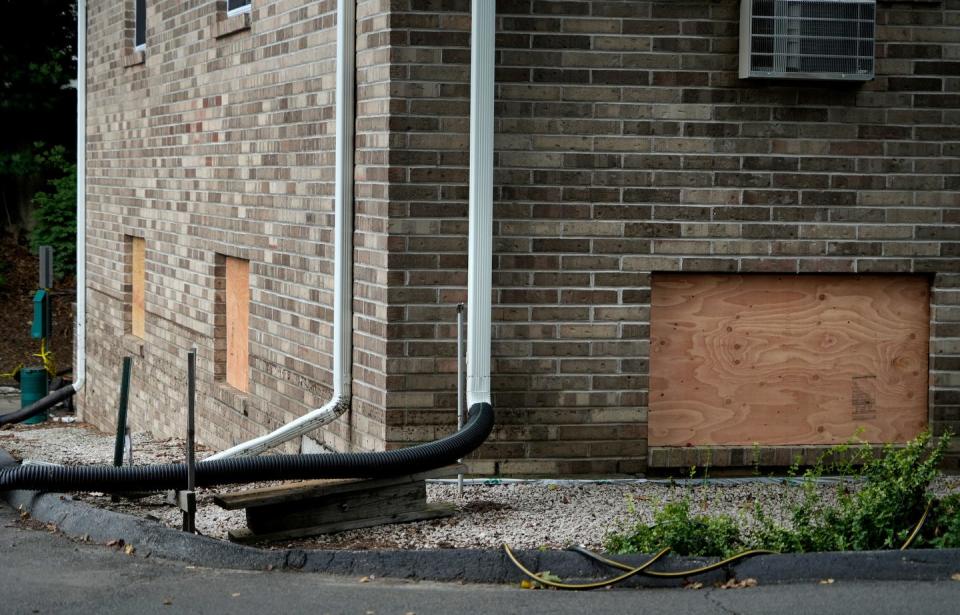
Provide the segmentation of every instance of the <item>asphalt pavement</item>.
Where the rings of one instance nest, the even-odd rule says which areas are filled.
[[[0,613],[253,613],[258,614],[295,612],[360,614],[497,613],[550,613],[554,615],[594,613],[879,613],[954,613],[960,605],[960,581],[913,582],[909,581],[811,583],[762,586],[740,589],[618,589],[587,592],[567,592],[519,589],[515,586],[476,585],[453,583],[405,582],[354,576],[338,576],[290,571],[247,571],[212,569],[125,552],[122,547],[73,540],[40,524],[21,521],[17,512],[0,504]]]

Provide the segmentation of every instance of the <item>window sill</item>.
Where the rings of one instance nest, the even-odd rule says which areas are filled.
[[[144,339],[129,333],[122,335],[121,342],[122,348],[128,353],[140,358],[144,358]]]
[[[245,417],[248,417],[248,394],[241,391],[223,381],[217,381],[214,386],[214,395],[215,399],[224,405]]]
[[[145,64],[145,53],[142,49],[138,51],[127,51],[122,58],[123,67],[127,68],[134,66]]]
[[[214,38],[222,38],[242,31],[249,30],[251,26],[251,16],[249,11],[229,16],[216,22],[214,29]]]

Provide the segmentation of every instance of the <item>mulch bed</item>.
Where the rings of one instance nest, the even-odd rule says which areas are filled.
[[[33,318],[32,298],[38,284],[38,257],[29,250],[28,245],[7,233],[0,236],[0,272],[5,280],[0,289],[0,312],[3,316],[3,324],[0,328],[0,373],[9,372],[21,364],[25,366],[40,366],[40,360],[34,356],[40,349],[40,341],[32,338],[30,330]],[[56,281],[52,293],[52,318],[53,334],[48,347],[54,353],[57,370],[72,366],[75,288],[75,281],[73,276]],[[8,377],[0,378],[0,385],[16,385],[15,381]]]

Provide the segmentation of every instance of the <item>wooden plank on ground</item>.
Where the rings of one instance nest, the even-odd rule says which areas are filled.
[[[265,541],[288,540],[382,525],[425,520],[447,517],[453,515],[455,511],[455,506],[448,504],[433,503],[423,505],[422,509],[398,513],[382,515],[360,519],[349,520],[308,527],[296,528],[270,533],[257,534],[246,528],[228,531],[230,541],[242,543],[252,543]]]
[[[373,490],[343,494],[328,495],[321,498],[246,508],[247,527],[258,533],[273,532],[300,527],[307,527],[416,510],[426,505],[426,490],[424,481],[386,486]]]
[[[216,494],[213,499],[214,503],[227,510],[234,510],[257,506],[316,498],[333,494],[341,494],[378,488],[387,485],[418,482],[426,479],[452,476],[466,472],[467,468],[462,463],[415,474],[376,479],[337,479],[304,481],[288,484],[250,489],[234,493]]]
[[[927,422],[929,323],[929,281],[919,276],[655,274],[652,285],[649,446],[728,445],[813,445],[841,443],[858,433],[869,442],[904,442],[925,429]]]

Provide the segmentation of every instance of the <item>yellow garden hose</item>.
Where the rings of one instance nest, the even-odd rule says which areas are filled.
[[[663,549],[638,567],[632,567],[624,565],[617,566],[627,571],[626,573],[609,579],[590,583],[578,584],[563,583],[549,580],[531,571],[521,564],[508,545],[504,543],[503,548],[508,557],[519,570],[538,583],[558,589],[569,590],[591,590],[606,587],[623,581],[631,577],[644,572],[647,568],[669,551],[669,547]]]
[[[923,514],[913,530],[907,539],[900,548],[901,551],[906,550],[910,547],[919,533],[927,518],[934,502],[934,498],[931,498],[927,504]]]
[[[707,565],[695,568],[677,571],[664,571],[644,570],[644,575],[662,578],[679,578],[701,574],[720,568],[744,558],[764,554],[778,554],[776,551],[754,549],[741,552],[717,562]],[[569,550],[579,553],[594,560],[622,570],[632,570],[630,566],[621,562],[604,557],[579,546],[572,546]]]

